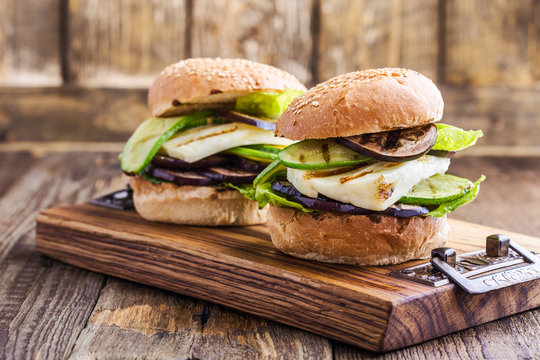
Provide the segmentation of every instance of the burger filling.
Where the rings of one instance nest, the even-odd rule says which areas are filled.
[[[255,180],[256,198],[261,207],[269,203],[275,206],[291,207],[304,212],[328,211],[355,214],[380,214],[404,217],[429,215],[440,217],[475,199],[479,189],[479,184],[485,179],[484,175],[474,183],[467,179],[445,174],[450,164],[450,155],[473,145],[482,135],[482,131],[466,131],[446,124],[430,124],[416,128],[395,130],[373,134],[365,134],[352,137],[302,141],[290,145],[279,152],[276,160],[265,169]]]
[[[154,183],[170,182],[178,185],[225,186],[239,191],[245,196],[253,200],[255,192],[251,184],[257,175],[270,163],[277,159],[278,152],[292,143],[289,139],[274,137],[275,121],[286,108],[293,98],[301,94],[299,90],[288,89],[282,92],[257,92],[238,99],[233,104],[227,104],[220,108],[198,111],[181,117],[151,118],[143,122],[128,140],[120,157],[122,170],[130,176],[139,176]]]

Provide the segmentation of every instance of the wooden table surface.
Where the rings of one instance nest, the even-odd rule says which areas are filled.
[[[540,359],[540,309],[534,310],[453,334],[412,347],[385,354],[375,354],[309,333],[192,298],[86,271],[54,261],[37,253],[34,247],[35,216],[41,209],[83,201],[123,186],[125,181],[121,174],[115,152],[62,151],[44,152],[36,144],[31,151],[0,148],[0,359],[40,358],[45,359],[143,358],[147,359],[288,358],[323,359],[421,359],[443,358]],[[537,236],[540,232],[540,158],[462,157],[453,160],[450,173],[476,179],[482,173],[488,177],[476,201],[454,213],[452,217]]]

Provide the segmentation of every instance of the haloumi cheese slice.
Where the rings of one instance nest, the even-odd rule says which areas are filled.
[[[451,159],[426,155],[418,159],[401,163],[379,162],[347,172],[328,176],[320,176],[325,173],[321,171],[310,171],[287,168],[287,178],[299,192],[310,197],[316,197],[320,194],[345,203],[349,203],[362,208],[378,211],[384,210],[396,202],[422,180],[438,173],[442,174],[446,172]]]
[[[160,152],[175,158],[190,162],[194,162],[222,151],[238,146],[258,144],[279,145],[288,145],[294,142],[288,139],[275,137],[273,131],[265,130],[246,124],[238,122],[224,124],[203,126],[191,129],[176,134],[163,144]]]

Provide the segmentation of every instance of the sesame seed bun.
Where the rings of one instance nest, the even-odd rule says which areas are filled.
[[[270,206],[267,224],[274,246],[281,251],[296,257],[324,262],[368,266],[398,264],[409,260],[428,258],[432,249],[443,246],[447,240],[450,228],[445,217],[437,218],[431,216],[421,217],[400,218],[383,215],[355,215],[332,213],[309,214],[290,208]]]
[[[276,126],[276,134],[293,140],[316,139],[353,136],[361,134],[379,132],[402,128],[408,128],[435,122],[441,119],[444,105],[440,91],[430,79],[413,70],[392,68],[383,68],[348,73],[333,78],[316,86],[294,100],[278,120]]]
[[[306,90],[305,86],[296,79],[293,75],[272,66],[244,59],[193,58],[180,61],[164,69],[155,80],[148,93],[148,104],[154,117],[160,117],[185,114],[196,110],[220,107],[252,92],[265,91],[283,91],[289,88],[293,89]]]

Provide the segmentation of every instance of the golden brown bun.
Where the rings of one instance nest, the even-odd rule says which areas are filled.
[[[244,59],[193,58],[180,61],[165,68],[156,79],[149,91],[148,102],[151,111],[154,116],[168,116],[185,113],[204,108],[218,107],[231,102],[237,98],[253,92],[269,90],[283,91],[288,88],[306,90],[305,86],[296,79],[293,75],[272,66]]]
[[[259,210],[257,202],[245,198],[238,191],[222,187],[210,186],[179,186],[169,183],[154,184],[139,177],[140,176],[130,177],[129,183],[133,190],[133,198],[135,207],[138,213],[147,220],[178,224],[201,225],[208,226],[247,225],[260,224],[266,222],[266,209]]]
[[[410,260],[429,257],[432,249],[443,246],[446,242],[449,232],[449,226],[445,218],[421,217],[400,218],[382,215],[353,215],[330,213],[309,214],[289,208],[270,206],[267,223],[273,243],[279,250],[296,257],[324,262],[348,264],[367,266],[397,264]]]
[[[413,70],[386,68],[360,71],[344,74],[333,78],[316,86],[301,96],[295,98],[286,111],[281,115],[276,125],[276,134],[293,140],[318,139],[333,137],[344,137],[368,133],[380,132],[400,128],[408,128],[438,121],[442,116],[444,105],[440,91],[430,79]]]

